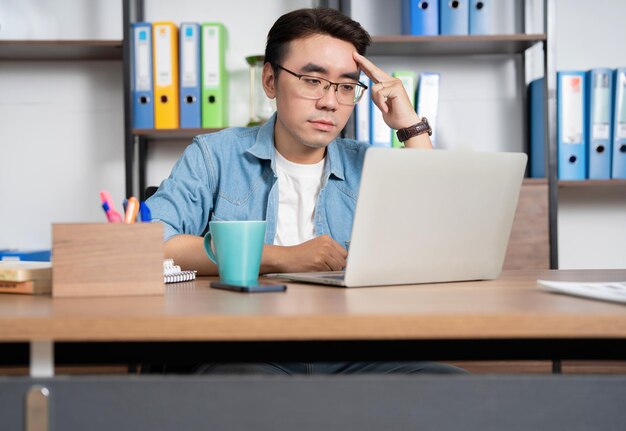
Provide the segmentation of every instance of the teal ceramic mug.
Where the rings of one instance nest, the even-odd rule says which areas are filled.
[[[210,260],[217,265],[221,283],[241,285],[257,285],[264,242],[266,226],[266,221],[210,221],[209,230],[204,237],[204,249]]]

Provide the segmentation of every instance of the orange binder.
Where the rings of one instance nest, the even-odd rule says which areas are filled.
[[[154,105],[155,115],[155,129],[175,129],[179,127],[179,104],[178,47],[178,30],[175,24],[170,22],[157,22],[153,24],[153,51],[154,83],[154,93],[155,101]]]

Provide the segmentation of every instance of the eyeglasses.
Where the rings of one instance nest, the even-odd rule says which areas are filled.
[[[321,99],[326,93],[331,86],[335,86],[335,90],[338,103],[344,105],[354,105],[358,103],[368,87],[364,84],[360,82],[350,82],[336,83],[320,77],[308,75],[298,74],[279,65],[277,65],[278,68],[298,78],[299,82],[298,89],[300,96],[309,99]]]

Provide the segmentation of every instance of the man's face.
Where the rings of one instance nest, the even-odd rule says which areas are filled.
[[[315,100],[302,97],[298,91],[299,79],[285,71],[281,71],[277,80],[269,64],[265,64],[264,84],[267,97],[275,97],[278,115],[275,131],[277,146],[281,152],[287,148],[289,152],[304,153],[311,150],[324,148],[337,137],[347,122],[355,106],[339,104],[335,92],[335,86],[331,86],[320,99]],[[296,73],[321,77],[333,82],[356,82],[358,78],[358,69],[351,53],[356,49],[351,43],[325,35],[316,35],[292,41],[282,62],[281,66]]]

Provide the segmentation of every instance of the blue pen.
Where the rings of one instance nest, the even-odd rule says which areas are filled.
[[[141,200],[140,205],[141,222],[150,222],[152,221],[151,212],[149,208],[145,202]]]

